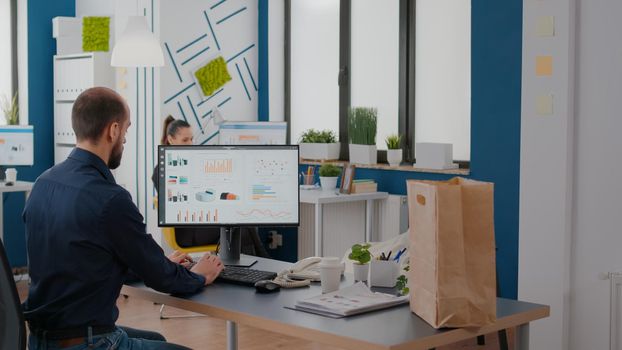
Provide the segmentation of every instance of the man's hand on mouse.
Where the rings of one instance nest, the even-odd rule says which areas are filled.
[[[207,253],[202,257],[201,257],[197,263],[191,269],[192,272],[199,274],[205,277],[206,281],[206,285],[210,284],[217,278],[220,273],[224,268],[224,266],[218,256]]]

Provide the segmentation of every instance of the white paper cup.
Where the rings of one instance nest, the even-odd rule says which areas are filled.
[[[323,257],[319,265],[322,291],[323,294],[328,293],[335,291],[339,289],[342,265],[339,258],[335,257]]]
[[[14,168],[7,168],[5,172],[5,181],[15,183],[17,178],[17,170]]]

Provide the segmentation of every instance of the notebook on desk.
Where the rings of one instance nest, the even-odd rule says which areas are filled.
[[[333,318],[340,318],[395,306],[409,302],[409,295],[399,296],[389,294],[374,292],[362,282],[358,282],[353,285],[340,289],[334,292],[318,295],[310,298],[297,301],[292,309],[313,313]]]

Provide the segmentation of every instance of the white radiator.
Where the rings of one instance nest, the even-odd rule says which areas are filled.
[[[323,229],[324,233],[323,246],[323,255],[342,257],[346,251],[355,243],[365,242],[366,209],[364,201],[327,204],[323,205]],[[406,196],[390,195],[387,199],[375,201],[372,234],[372,241],[384,241],[394,237],[406,231],[408,227],[408,213]],[[298,232],[298,260],[313,255],[314,250],[314,236],[315,228],[314,224],[315,212],[315,205],[302,203],[300,210],[301,223]]]
[[[622,314],[621,310],[622,282],[622,273],[615,273],[609,272],[610,286],[610,350],[620,350],[620,346],[622,343],[620,331],[622,324],[620,323]]]

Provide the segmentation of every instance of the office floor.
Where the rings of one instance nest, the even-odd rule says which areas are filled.
[[[171,342],[177,343],[195,349],[226,349],[226,336],[225,321],[209,317],[188,318],[159,320],[159,313],[160,305],[135,298],[126,298],[120,297],[117,303],[120,313],[118,324],[131,327],[151,330],[160,332]],[[339,350],[337,348],[321,344],[245,326],[240,326],[238,331],[239,337],[239,348],[246,350],[289,349],[304,350]],[[486,346],[477,346],[475,339],[455,345],[436,348],[440,350],[497,350],[498,346],[496,333],[486,337]],[[27,295],[27,282],[18,282],[18,291],[23,301]],[[183,310],[168,307],[164,309],[167,315],[191,314]],[[510,330],[508,336],[512,342],[514,331]],[[515,349],[511,345],[509,349]]]

